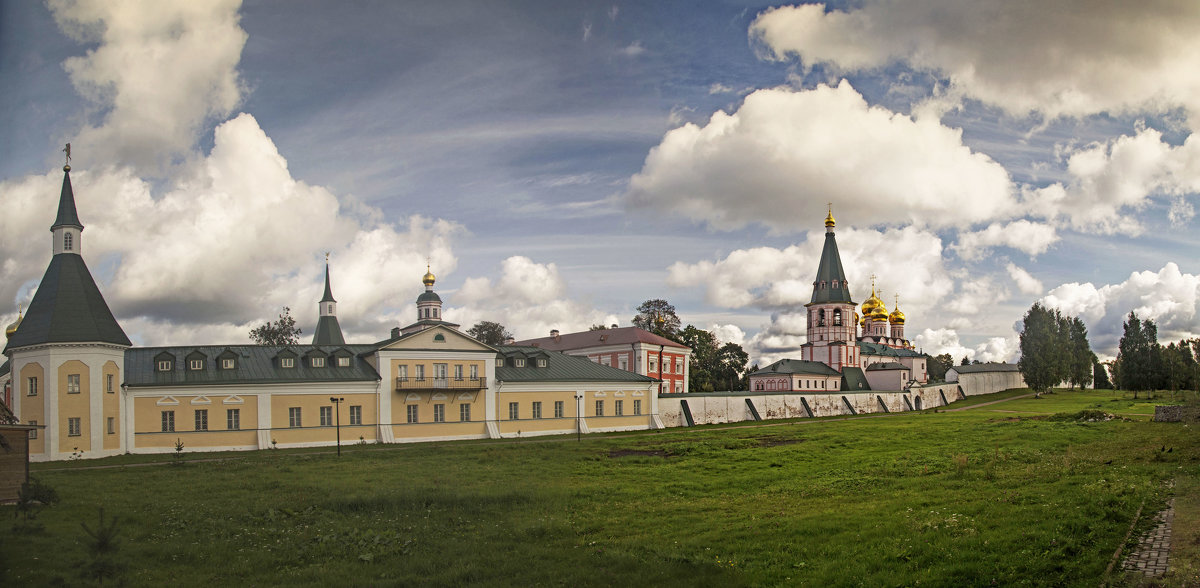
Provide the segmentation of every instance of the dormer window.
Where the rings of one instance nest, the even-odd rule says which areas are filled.
[[[280,366],[283,368],[294,368],[294,358],[285,357],[280,359]]]
[[[514,362],[514,366],[517,367],[525,367],[525,359],[523,358],[515,358]]]
[[[73,235],[69,232],[64,232],[64,250],[68,251],[72,250],[73,246]]]
[[[318,368],[325,366],[325,358],[321,357],[311,357],[311,367]]]
[[[236,363],[233,358],[225,358],[221,360],[221,368],[226,370],[235,369]]]
[[[350,367],[350,357],[337,357],[337,367]]]
[[[188,370],[196,371],[204,369],[204,360],[200,359],[190,359],[188,362]]]
[[[168,360],[158,360],[157,363],[157,371],[163,372],[167,372],[172,371],[172,361]]]
[[[832,283],[832,288],[836,289],[839,287],[839,283],[838,280],[833,280]]]
[[[536,360],[536,366],[540,368],[544,368],[547,364],[547,360],[540,358]]]

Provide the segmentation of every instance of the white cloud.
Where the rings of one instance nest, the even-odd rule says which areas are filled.
[[[1016,205],[1013,186],[1004,168],[983,154],[973,152],[962,143],[961,132],[929,119],[917,120],[871,105],[845,80],[836,87],[823,86],[801,92],[782,88],[753,91],[735,113],[716,112],[704,127],[689,123],[668,132],[648,155],[641,171],[631,178],[627,199],[631,206],[671,210],[719,229],[733,229],[759,222],[778,232],[795,231],[797,219],[824,218],[826,201],[833,201],[836,215],[853,219],[855,226],[916,224],[924,226],[952,227],[1011,217]]]
[[[640,41],[635,41],[617,51],[618,53],[627,57],[635,57],[644,53],[645,49],[642,45]]]
[[[1008,263],[1006,268],[1010,276],[1016,284],[1019,291],[1025,294],[1032,295],[1039,295],[1045,291],[1042,282],[1033,277],[1029,272],[1024,269],[1019,267],[1012,263]]]
[[[1118,342],[1123,333],[1123,324],[1131,311],[1137,313],[1140,318],[1154,320],[1158,326],[1159,341],[1164,344],[1182,339],[1200,336],[1197,319],[1200,314],[1200,276],[1181,272],[1177,264],[1168,261],[1160,271],[1133,272],[1124,282],[1097,287],[1090,283],[1067,283],[1052,289],[1041,301],[1049,307],[1056,308],[1065,314],[1082,318],[1089,327],[1089,339],[1097,355],[1116,356]]]
[[[1043,188],[1026,190],[1023,199],[1031,214],[1050,219],[1063,219],[1077,230],[1107,234],[1118,233],[1136,235],[1142,231],[1142,226],[1133,213],[1147,206],[1152,196],[1162,194],[1174,197],[1168,219],[1174,224],[1186,223],[1194,215],[1191,205],[1183,198],[1200,193],[1200,140],[1195,135],[1189,136],[1180,146],[1172,146],[1162,141],[1162,132],[1147,128],[1132,136],[1123,136],[1107,143],[1094,143],[1070,153],[1066,167],[1071,180],[1066,184],[1056,183]]]
[[[992,223],[985,230],[960,233],[956,244],[951,247],[965,260],[976,260],[983,256],[988,249],[1000,246],[1013,248],[1028,254],[1032,257],[1045,253],[1053,243],[1057,242],[1059,238],[1054,227],[1048,224],[1032,222],[1022,219],[1005,224]]]
[[[75,150],[87,167],[109,164],[133,166],[142,173],[159,174],[167,164],[191,155],[190,151],[205,124],[228,115],[241,101],[241,85],[236,68],[248,34],[239,26],[240,0],[216,0],[200,2],[111,2],[100,0],[52,0],[48,3],[61,29],[80,42],[100,42],[84,56],[67,58],[64,66],[77,92],[94,102],[102,114],[102,124],[83,128],[73,140]]]
[[[739,345],[743,345],[746,340],[746,335],[743,329],[734,324],[719,324],[713,323],[708,329],[717,339],[722,345],[726,343],[733,343]]]
[[[1048,3],[1030,2],[963,2],[956,0],[918,0],[909,2],[873,2],[849,11],[831,9],[822,4],[772,8],[759,15],[749,30],[775,57],[798,56],[806,67],[826,63],[841,71],[878,70],[900,62],[918,71],[928,71],[949,82],[953,91],[996,106],[1018,116],[1037,111],[1048,118],[1143,110],[1163,112],[1182,105],[1194,115],[1200,112],[1200,69],[1195,67],[1195,55],[1200,53],[1200,4],[1189,1],[1144,3],[1098,3],[1087,0]]]
[[[960,343],[958,332],[951,328],[940,328],[936,329],[925,329],[913,338],[914,343],[927,354],[932,355],[949,354],[957,365],[964,356],[972,361],[993,362],[1010,362],[1015,360],[1019,354],[1019,339],[1015,333],[1007,337],[990,337],[984,342],[974,347],[968,347]]]

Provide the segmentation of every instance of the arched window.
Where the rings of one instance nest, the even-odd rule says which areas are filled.
[[[764,388],[763,383],[761,380],[756,382],[756,385],[755,389],[758,390],[763,390]]]
[[[825,326],[825,311],[826,310],[822,309],[818,311],[818,326]]]
[[[73,245],[72,243],[73,239],[73,235],[69,232],[64,232],[64,250],[68,251],[72,250]]]
[[[833,312],[833,322],[834,326],[842,326],[842,314],[840,309],[835,309]]]

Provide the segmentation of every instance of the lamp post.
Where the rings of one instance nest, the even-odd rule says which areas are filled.
[[[582,393],[577,392],[575,395],[576,402],[577,422],[577,442],[581,441],[582,420],[583,404],[582,399],[584,398]]]
[[[344,398],[340,397],[330,397],[330,400],[333,405],[335,415],[337,447],[337,453],[339,457],[341,453],[340,448],[340,403],[344,402]]]

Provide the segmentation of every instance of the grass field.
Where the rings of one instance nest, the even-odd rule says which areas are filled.
[[[12,505],[0,508],[0,585],[79,585],[101,560],[111,585],[395,585],[428,584],[539,585],[1087,585],[1130,580],[1104,572],[1133,526],[1131,543],[1172,494],[1177,495],[1173,570],[1165,585],[1200,584],[1197,490],[1200,486],[1200,443],[1194,425],[1149,422],[1154,403],[1103,391],[1061,391],[1041,399],[1019,398],[962,411],[895,414],[880,418],[801,420],[761,427],[715,426],[639,434],[492,442],[348,447],[340,458],[327,450],[188,455],[189,459],[228,458],[171,465],[143,465],[162,456],[130,456],[93,461],[34,465],[34,475],[62,498],[29,522],[15,517]],[[90,553],[82,522],[95,529],[99,508],[119,519],[118,549],[100,558]],[[1083,410],[1099,410],[1125,418],[1089,423]],[[969,400],[976,404],[1018,393]]]

